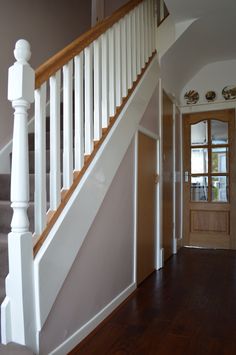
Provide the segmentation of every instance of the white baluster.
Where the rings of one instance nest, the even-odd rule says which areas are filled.
[[[136,27],[135,25],[136,21],[135,12],[134,9],[131,13],[131,34],[132,38],[131,42],[132,46],[132,80],[133,82],[136,81],[137,75],[137,58],[136,41],[136,37],[137,33],[136,32]]]
[[[143,68],[145,64],[145,60],[144,45],[144,14],[144,5],[142,2],[140,5],[140,29],[141,35],[140,33],[141,43],[141,68]]]
[[[132,59],[131,42],[131,13],[128,13],[127,16],[127,21],[126,25],[127,31],[127,79],[128,89],[131,89],[132,87]]]
[[[163,21],[164,17],[164,0],[160,0],[160,9],[159,7],[160,15],[160,22]]]
[[[73,64],[72,59],[70,62],[63,66],[63,189],[69,189],[72,184],[73,180],[73,136],[72,132],[73,128],[72,119],[72,86]]]
[[[50,78],[50,210],[56,210],[61,202],[61,178],[60,155],[60,87],[61,74],[59,70],[57,73]]]
[[[90,47],[85,48],[85,155],[89,155],[92,153],[93,149],[93,94],[93,80],[92,75],[93,71],[92,54],[92,45],[88,46]]]
[[[114,31],[114,27],[113,27],[108,30],[108,34],[109,46],[108,44],[109,52],[109,100],[109,116],[111,117],[115,115],[116,108],[115,95],[115,44]]]
[[[156,1],[154,0],[152,0],[152,46],[153,52],[156,47],[156,32],[157,22],[157,18]]]
[[[137,37],[136,35],[137,42],[136,47],[137,45],[137,74],[139,75],[141,72],[141,40],[140,35],[141,37],[140,30],[140,5],[136,7],[136,29]]]
[[[109,93],[108,86],[109,88],[108,73],[109,73],[108,68],[108,36],[107,32],[101,36],[102,54],[102,105],[102,126],[103,128],[107,128],[109,123],[109,112],[108,97]]]
[[[34,307],[33,274],[33,250],[32,235],[29,231],[29,222],[27,214],[27,210],[29,202],[29,182],[28,159],[27,111],[34,100],[34,72],[28,63],[31,55],[29,42],[20,39],[16,44],[14,53],[16,60],[15,64],[9,69],[8,94],[8,99],[10,100],[15,111],[14,116],[13,146],[12,155],[11,196],[13,215],[11,226],[12,230],[8,237],[8,249],[9,273],[6,279],[6,297],[1,306],[1,324],[2,330],[1,334],[3,343],[13,342],[29,346],[36,351],[36,337]]]
[[[152,52],[152,42],[151,44],[152,35],[151,18],[151,1],[153,0],[148,0],[148,57],[150,57]]]
[[[127,15],[125,18],[121,20],[121,53],[122,59],[121,57],[122,62],[122,66],[121,64],[122,70],[122,97],[126,97],[128,92],[127,81],[127,39],[126,28],[127,20],[126,22]]]
[[[99,141],[102,135],[102,117],[101,96],[101,42],[99,37],[98,39],[94,41],[94,139],[95,141]]]
[[[75,69],[75,134],[75,139],[74,137],[75,143],[75,171],[79,171],[83,168],[84,164],[84,90],[83,86],[84,82],[84,77],[83,60],[84,54],[83,52],[76,56],[74,61]]]
[[[45,138],[46,130],[46,83],[44,83],[39,89],[35,90],[35,234],[40,235],[43,231],[46,226],[46,142]]]
[[[147,64],[148,60],[148,12],[147,5],[148,1],[146,0],[144,3],[144,22],[145,38],[144,36],[145,40],[144,42],[145,46],[144,48],[145,56],[145,61]]]
[[[115,26],[115,59],[116,67],[115,65],[116,89],[116,105],[118,108],[121,104],[122,100],[122,95],[121,88],[122,90],[121,84],[122,86],[121,77],[122,70],[121,67],[121,26],[119,21]]]

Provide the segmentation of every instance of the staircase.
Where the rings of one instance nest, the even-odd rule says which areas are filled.
[[[1,307],[1,326],[4,343],[15,342],[29,347],[39,353],[39,335],[59,292],[87,234],[88,230],[100,207],[107,190],[137,128],[138,123],[159,78],[153,75],[157,70],[155,59],[155,0],[132,0],[120,9],[110,18],[106,19],[60,52],[43,65],[34,73],[28,62],[30,55],[30,46],[24,39],[16,43],[15,53],[16,62],[9,70],[9,98],[15,110],[15,119],[13,139],[11,190],[12,209],[10,205],[10,175],[0,175],[0,205],[1,301],[6,297]],[[91,185],[89,179],[98,163],[106,165],[105,186],[102,191],[92,193],[96,198],[78,208],[78,219],[81,219],[81,237],[68,236],[64,247],[65,236],[61,241],[61,227],[73,209],[74,201],[83,201],[82,197]],[[34,99],[35,133],[27,133],[27,112]],[[129,106],[137,95],[138,111],[129,111]],[[146,89],[139,90],[139,86],[146,74]],[[109,150],[114,151],[115,143],[120,145],[113,159]],[[129,122],[125,122],[125,116],[134,118]],[[61,272],[52,272],[50,265]],[[63,259],[63,267],[61,271],[60,264]],[[4,286],[6,277],[6,292]]]

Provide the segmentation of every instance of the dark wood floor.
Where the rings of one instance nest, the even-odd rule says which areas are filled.
[[[204,354],[219,355],[236,355],[236,251],[223,251],[192,249],[182,248],[179,253],[168,261],[163,269],[153,274],[140,286],[135,294],[91,337],[86,340],[70,354],[88,355],[92,354],[101,355],[109,354],[123,355],[127,354],[188,355],[200,355]]]

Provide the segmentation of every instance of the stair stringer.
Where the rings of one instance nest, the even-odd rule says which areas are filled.
[[[56,222],[34,260],[35,305],[36,317],[36,330],[39,333],[43,326],[61,288],[72,265],[94,220],[119,166],[128,148],[142,118],[151,97],[158,83],[159,76],[160,72],[156,54],[119,116],[80,182],[60,216]]]

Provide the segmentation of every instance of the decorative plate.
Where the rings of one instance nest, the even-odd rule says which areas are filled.
[[[184,96],[184,100],[185,99],[187,104],[195,104],[197,103],[199,99],[199,95],[197,91],[193,90],[189,90],[191,91],[186,92]]]
[[[206,100],[209,102],[214,102],[216,98],[216,96],[217,96],[215,91],[208,91],[205,95]]]
[[[231,86],[227,86],[223,88],[222,93],[222,94],[225,99],[225,100],[229,100],[236,99],[236,86],[232,85]]]

